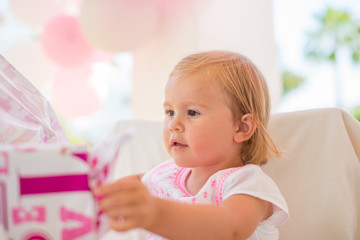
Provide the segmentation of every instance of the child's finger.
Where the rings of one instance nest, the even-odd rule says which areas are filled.
[[[114,208],[108,211],[105,211],[105,212],[109,218],[116,219],[123,217],[124,218],[133,218],[139,215],[138,210],[135,206],[131,205],[129,205],[119,208]]]
[[[94,194],[99,197],[113,193],[119,191],[124,191],[133,189],[137,187],[141,182],[138,177],[134,176],[130,176],[128,177],[122,178],[112,183],[102,185],[95,189]]]
[[[137,202],[138,201],[136,192],[122,192],[124,193],[120,193],[109,195],[108,195],[99,200],[99,202],[98,203],[101,210],[106,211],[112,208],[119,208],[124,207],[128,205],[131,205]]]
[[[135,220],[131,218],[123,218],[119,217],[121,218],[113,219],[110,223],[110,227],[115,230],[121,232],[127,231],[131,229],[139,227],[138,222]]]

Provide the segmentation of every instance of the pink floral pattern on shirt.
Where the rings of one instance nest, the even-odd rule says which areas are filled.
[[[231,168],[222,170],[212,175],[198,193],[193,195],[188,192],[185,183],[187,177],[191,170],[190,168],[186,168],[178,167],[174,162],[170,160],[149,171],[143,178],[143,182],[149,188],[150,192],[156,196],[166,199],[188,204],[204,204],[219,205],[227,198],[235,194],[247,194],[262,198],[262,197],[276,206],[280,214],[273,214],[274,218],[267,222],[269,224],[260,224],[256,230],[260,232],[262,228],[271,225],[276,225],[285,221],[288,215],[286,203],[274,182],[263,172],[259,166],[250,164],[240,167]],[[150,234],[147,239],[165,239],[155,234]],[[264,197],[258,189],[261,185],[260,189],[267,189]],[[257,239],[256,237],[249,239]],[[269,239],[273,239],[271,236]],[[276,228],[271,228],[276,230]]]

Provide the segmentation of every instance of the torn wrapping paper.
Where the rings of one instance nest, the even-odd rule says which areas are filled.
[[[35,87],[7,61],[4,57],[0,55],[0,143],[70,143],[70,142],[57,119],[55,114],[49,103]]]
[[[28,81],[0,55],[0,240],[68,240],[72,239],[97,240],[108,230],[108,219],[98,209],[92,190],[104,182],[113,180],[111,170],[120,148],[123,142],[133,134],[131,129],[107,139],[89,151],[85,146],[71,144],[58,121],[51,106],[36,88]]]

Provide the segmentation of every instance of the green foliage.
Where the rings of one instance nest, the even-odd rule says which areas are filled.
[[[309,40],[305,48],[305,53],[307,57],[322,61],[324,60],[334,64],[337,60],[337,54],[339,49],[342,48],[349,51],[353,62],[358,64],[360,61],[360,22],[352,17],[350,13],[344,10],[341,10],[328,7],[323,13],[315,16],[318,24],[318,28],[309,34]]]
[[[357,106],[351,110],[351,114],[359,121],[360,121],[360,105]]]
[[[292,73],[289,71],[284,71],[282,74],[283,92],[284,95],[289,92],[295,89],[301,85],[304,81],[304,79],[302,76],[296,75]]]

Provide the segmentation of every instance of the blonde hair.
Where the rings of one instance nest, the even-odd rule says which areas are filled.
[[[256,122],[257,127],[251,138],[243,144],[241,151],[241,159],[244,164],[252,164],[261,165],[266,164],[269,158],[274,157],[280,157],[279,151],[266,130],[270,114],[270,105],[268,89],[266,82],[263,76],[256,66],[246,57],[238,53],[227,51],[209,51],[192,54],[186,57],[177,64],[169,76],[174,77],[184,76],[195,73],[199,73],[203,75],[213,82],[224,91],[229,100],[229,106],[233,114],[235,120],[240,119],[245,114],[251,114]]]

